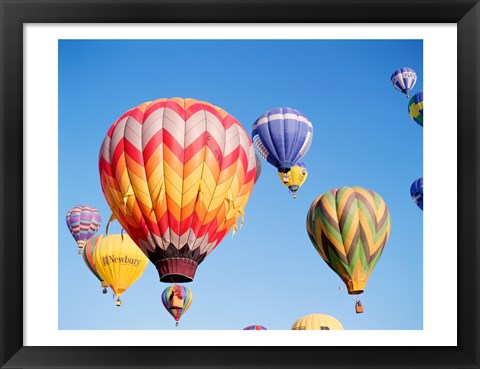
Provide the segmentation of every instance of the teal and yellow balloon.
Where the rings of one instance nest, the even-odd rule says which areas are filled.
[[[408,106],[409,114],[412,119],[418,124],[423,127],[423,91],[418,91],[410,100]]]
[[[340,277],[347,287],[349,294],[359,294],[363,293],[368,279],[374,267],[378,261],[386,245],[390,232],[390,213],[383,199],[374,191],[360,187],[342,187],[337,189],[333,189],[323,194],[313,201],[307,215],[306,225],[309,238],[320,255],[330,268]]]

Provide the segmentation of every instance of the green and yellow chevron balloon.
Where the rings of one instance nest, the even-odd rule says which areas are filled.
[[[310,239],[316,249],[327,264],[346,284],[349,294],[359,294],[363,293],[368,279],[374,267],[378,261],[383,251],[389,236],[391,220],[389,211],[383,199],[374,191],[360,187],[342,187],[337,189],[333,189],[323,194],[313,201],[308,213],[306,223],[307,231]]]

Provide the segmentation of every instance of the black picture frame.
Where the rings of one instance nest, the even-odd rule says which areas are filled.
[[[254,2],[233,0],[144,0],[134,1],[0,0],[1,43],[0,108],[0,225],[0,367],[5,368],[251,368],[480,368],[479,342],[479,226],[479,148],[480,98],[479,94],[480,44],[480,0],[302,0],[298,1],[264,0]],[[176,347],[23,347],[23,235],[29,230],[23,228],[23,24],[28,23],[163,23],[457,23],[458,93],[458,252],[458,345],[454,347]]]

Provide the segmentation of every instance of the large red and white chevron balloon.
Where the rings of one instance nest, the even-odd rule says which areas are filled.
[[[99,167],[102,190],[114,216],[134,241],[155,265],[163,282],[188,282],[193,280],[197,266],[217,246],[232,227],[236,230],[239,218],[243,218],[244,210],[254,185],[256,170],[255,153],[249,136],[239,122],[224,110],[209,103],[192,99],[164,98],[144,103],[126,112],[110,128],[100,150]]]

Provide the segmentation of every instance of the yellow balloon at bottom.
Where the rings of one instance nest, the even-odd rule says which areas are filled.
[[[128,235],[107,235],[102,237],[95,249],[94,256],[94,261],[97,271],[100,276],[109,286],[118,298],[116,303],[117,307],[121,305],[120,297],[143,273],[148,263],[148,259],[140,249]]]
[[[296,196],[296,192],[303,184],[306,180],[308,175],[308,171],[303,163],[299,163],[291,167],[290,171],[284,173],[278,172],[278,176],[284,185],[294,194],[294,199]]]
[[[303,317],[297,320],[293,325],[291,329],[294,330],[343,330],[342,324],[336,319],[328,315],[322,314],[311,314]]]

